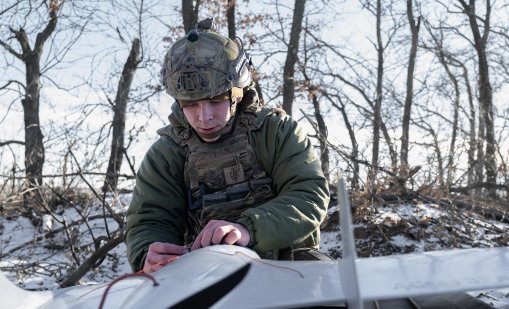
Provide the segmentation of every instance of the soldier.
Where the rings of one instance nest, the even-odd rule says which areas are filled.
[[[264,259],[328,259],[318,249],[320,239],[319,227],[325,216],[329,198],[328,185],[312,145],[300,125],[281,110],[261,106],[251,78],[250,60],[240,44],[215,32],[211,18],[207,19],[174,44],[165,56],[161,77],[167,93],[175,99],[169,119],[170,125],[157,131],[160,137],[147,152],[138,172],[132,200],[127,215],[126,243],[130,264],[134,271],[153,272],[191,250],[215,244],[233,244],[252,248]]]

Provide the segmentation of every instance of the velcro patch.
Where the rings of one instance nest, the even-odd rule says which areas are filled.
[[[226,167],[223,169],[225,181],[227,185],[235,184],[241,182],[245,181],[244,172],[242,166],[243,165],[237,164],[236,165],[228,167]]]

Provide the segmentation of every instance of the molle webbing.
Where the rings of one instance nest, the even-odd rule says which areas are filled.
[[[193,192],[199,191],[199,184],[202,183],[206,186],[208,192],[214,192],[228,186],[244,182],[262,171],[258,164],[256,156],[252,147],[249,143],[245,128],[237,127],[233,135],[212,143],[201,142],[195,134],[187,143],[189,147],[186,165],[186,174],[190,190]]]
[[[188,153],[185,168],[185,178],[189,191],[189,204],[191,232],[195,234],[211,219],[234,221],[245,209],[257,206],[273,197],[272,180],[260,166],[253,148],[249,139],[250,126],[256,122],[256,114],[246,113],[238,118],[233,131],[231,135],[223,136],[220,140],[211,143],[203,142],[194,134],[186,142]]]

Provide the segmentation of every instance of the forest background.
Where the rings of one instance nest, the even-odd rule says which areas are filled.
[[[419,200],[481,212],[504,221],[508,210],[509,110],[509,5],[504,1],[474,0],[434,1],[358,1],[196,0],[180,1],[134,0],[123,1],[7,0],[0,4],[0,209],[2,216],[22,216],[29,219],[44,238],[48,236],[46,217],[60,223],[70,244],[74,222],[66,222],[59,214],[65,207],[83,207],[89,200],[99,201],[103,217],[117,221],[117,227],[94,237],[92,246],[70,249],[86,251],[86,259],[74,258],[73,269],[80,270],[63,279],[63,286],[74,284],[113,248],[122,242],[123,215],[114,208],[121,194],[132,190],[136,171],[146,150],[157,138],[155,131],[166,124],[172,100],[160,85],[158,76],[164,54],[172,43],[193,28],[201,18],[214,17],[219,33],[240,40],[253,61],[256,86],[265,105],[282,108],[306,127],[320,157],[323,170],[333,188],[340,173],[346,177],[357,209],[393,201]],[[80,213],[82,223],[91,219],[86,213]]]

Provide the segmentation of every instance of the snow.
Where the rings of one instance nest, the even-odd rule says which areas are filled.
[[[77,206],[58,209],[50,216],[46,215],[42,218],[43,228],[39,232],[27,218],[23,217],[4,216],[0,217],[0,253],[1,257],[0,268],[13,281],[20,287],[30,290],[50,290],[59,288],[59,281],[66,277],[74,269],[89,256],[94,249],[94,240],[106,235],[106,230],[112,233],[118,229],[118,223],[109,216],[105,219],[102,215],[103,211],[108,212],[98,203]],[[125,244],[122,243],[110,252],[100,266],[87,273],[81,280],[80,284],[98,283],[107,282],[125,273],[132,272],[127,260]],[[106,201],[117,214],[123,215],[127,209],[130,198],[130,194],[119,197],[110,197]],[[64,222],[68,227],[68,233],[64,233],[62,227]],[[83,217],[93,218],[86,223],[82,221]],[[47,233],[62,230],[52,235]],[[75,225],[71,224],[79,221],[83,223]]]
[[[66,277],[95,250],[94,240],[115,232],[120,227],[111,215],[104,217],[104,213],[108,214],[110,211],[92,198],[79,205],[56,206],[53,214],[42,217],[40,230],[36,229],[30,220],[22,216],[8,215],[6,211],[0,218],[0,268],[6,276],[20,287],[30,290],[53,290],[59,288],[59,281]],[[484,218],[475,213],[441,208],[433,204],[395,204],[356,210],[354,231],[359,258],[459,248],[509,246],[509,224]],[[109,282],[123,274],[132,272],[127,260],[125,244],[122,243],[110,252],[102,263],[89,272],[79,281],[80,285]],[[341,240],[338,224],[338,207],[332,204],[328,211],[328,217],[323,226],[321,237],[321,250],[336,258],[341,257]],[[509,287],[505,289],[485,291],[472,291],[470,294],[496,307],[509,309]],[[129,193],[116,196],[108,196],[106,201],[116,215],[123,219],[131,197]],[[63,222],[68,226],[68,233],[63,232]],[[90,218],[86,224],[82,219],[85,217]]]

